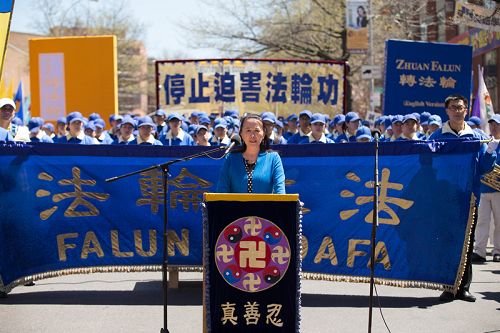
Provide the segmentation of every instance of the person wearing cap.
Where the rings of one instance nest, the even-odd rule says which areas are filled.
[[[431,115],[427,120],[427,132],[426,139],[427,139],[438,129],[442,127],[442,120],[440,116],[438,115]]]
[[[270,145],[281,144],[286,144],[287,142],[283,137],[278,135],[275,131],[276,118],[274,114],[271,112],[264,112],[262,118],[261,117],[264,127],[265,135],[268,139]]]
[[[84,131],[85,135],[86,135],[97,140],[95,137],[96,126],[95,125],[94,121],[86,121],[88,122],[84,122]]]
[[[34,117],[29,120],[28,124],[28,128],[30,131],[30,141],[33,142],[53,143],[53,141],[42,129],[43,124],[44,126],[44,121],[42,118],[38,117]]]
[[[16,106],[13,100],[9,98],[1,98],[0,101],[0,127],[6,129],[6,130],[10,130],[11,124],[11,122],[15,115]]]
[[[334,128],[333,129],[328,137],[334,141],[338,138],[338,136],[344,133],[345,129],[345,115],[341,114],[337,114],[330,123],[330,127]]]
[[[227,134],[229,138],[231,138],[235,135],[238,135],[240,128],[240,121],[241,120],[230,117],[228,117],[232,120],[229,122],[228,123],[228,130]]]
[[[413,114],[408,114],[403,117],[402,132],[399,138],[395,139],[397,140],[395,141],[417,140],[421,140],[420,139],[417,134],[418,132],[418,122],[417,117]]]
[[[388,141],[389,141],[393,134],[392,127],[392,120],[393,116],[387,115],[384,120],[384,133],[383,131],[379,141],[381,142]]]
[[[261,118],[257,115],[249,114],[242,118],[240,133],[242,145],[237,147],[228,154],[221,169],[217,186],[217,192],[222,193],[266,193],[285,194],[285,176],[280,156],[275,152],[269,150],[269,142],[265,135],[264,125]]]
[[[112,144],[115,145],[123,145],[128,144],[135,139],[133,132],[135,128],[135,121],[131,116],[127,115],[125,116],[124,116],[122,121],[119,126],[119,131],[117,139],[114,140]]]
[[[29,129],[25,126],[19,126],[11,123],[11,122],[15,115],[16,106],[13,100],[9,98],[0,98],[0,128],[3,128],[11,133],[11,135],[14,139],[14,141],[21,142],[29,142],[30,140]]]
[[[134,145],[164,145],[158,140],[154,138],[153,131],[157,128],[151,117],[147,116],[142,117],[138,117],[137,119],[138,135],[132,140],[127,144]]]
[[[177,113],[172,113],[168,116],[167,121],[169,130],[160,135],[160,140],[164,146],[191,146],[195,144],[193,138],[186,132],[181,128],[181,124],[184,118]]]
[[[465,97],[458,94],[448,96],[445,100],[446,113],[449,119],[443,124],[442,128],[438,129],[430,136],[429,140],[456,139],[470,139],[481,140],[482,136],[471,128],[465,121],[467,110],[468,101]],[[474,303],[476,299],[469,291],[472,280],[472,273],[471,258],[473,250],[475,228],[477,219],[477,214],[473,214],[474,216],[465,261],[466,262],[463,276],[460,285],[456,294],[446,291],[442,293],[439,299],[443,302],[449,302],[458,299]],[[492,170],[496,160],[496,151],[498,147],[499,140],[493,140],[487,144],[482,143],[476,158],[478,162],[478,166],[473,179],[472,190],[476,197],[475,207],[470,207],[476,210],[479,204],[480,192],[480,176]]]
[[[207,127],[203,125],[197,125],[196,132],[195,131],[196,141],[196,145],[201,146],[211,146],[210,141],[209,143],[210,135],[210,134]]]
[[[227,135],[227,128],[228,124],[224,118],[217,118],[214,123],[214,130],[213,135],[209,142],[212,146],[225,145],[229,145],[230,143],[230,139]]]
[[[493,244],[492,257],[492,262],[500,262],[500,191],[481,182],[480,189],[481,194],[477,225],[475,232],[475,239],[474,248],[471,259],[473,263],[482,263],[486,262],[486,248],[488,243],[488,239],[490,235],[490,227],[493,223],[493,232],[491,242]],[[500,115],[495,113],[488,121],[491,137],[494,140],[500,140]],[[500,149],[498,146],[496,150],[497,155],[495,164],[500,165]]]
[[[113,140],[107,131],[104,130],[105,126],[105,123],[103,119],[99,118],[93,121],[95,126],[95,138],[102,144],[112,144]]]
[[[295,114],[291,114],[286,118],[287,126],[287,130],[284,132],[283,137],[288,141],[294,134],[298,133],[298,126],[297,122],[298,120],[298,116]]]
[[[369,142],[373,141],[373,139],[370,128],[365,126],[361,126],[356,132],[356,142]]]
[[[109,134],[112,139],[114,140],[116,139],[119,132],[119,126],[122,120],[123,120],[123,116],[119,115],[112,114],[109,118],[109,122],[111,127],[108,134]]]
[[[319,113],[314,113],[311,118],[311,131],[308,136],[302,138],[299,142],[299,144],[316,143],[334,143],[334,141],[326,137],[325,133],[324,133],[326,125],[326,119],[324,115]]]
[[[55,137],[55,129],[53,124],[49,122],[43,124],[42,129],[48,137],[50,137],[53,141]]]
[[[284,125],[282,121],[280,120],[276,120],[274,127],[274,132],[275,138],[279,140],[279,141],[283,140],[283,142],[287,143],[286,139],[283,137],[284,129]]]
[[[360,125],[361,119],[358,114],[357,112],[351,111],[346,114],[345,119],[345,129],[343,133],[339,134],[336,140],[336,143],[355,142],[356,142],[356,135],[355,137],[356,132]]]
[[[390,139],[387,141],[396,141],[402,134],[402,128],[404,117],[403,115],[396,115],[392,117],[392,121],[391,125],[392,131],[392,135]]]
[[[101,119],[101,117],[99,113],[94,113],[90,114],[88,118],[90,122],[91,121],[94,121],[98,119]]]
[[[67,134],[67,121],[66,117],[59,117],[56,122],[55,135],[53,139],[54,143],[58,143],[61,137],[65,137]]]
[[[85,135],[84,130],[84,119],[81,113],[77,111],[68,114],[66,118],[67,120],[67,129],[68,133],[64,136],[58,139],[56,143],[60,143],[67,144],[65,143],[76,144],[85,144],[90,145],[99,143],[96,139]]]
[[[193,112],[192,112],[188,119],[190,124],[194,125],[198,125],[199,123],[199,116],[200,118],[199,112],[195,111]]]
[[[304,110],[299,113],[299,128],[298,132],[291,136],[287,141],[288,144],[298,144],[303,138],[304,137],[308,138],[308,136],[311,132],[311,123],[310,123],[312,115],[312,112],[308,110]]]
[[[483,138],[484,139],[488,139],[489,137],[481,128],[482,122],[480,118],[476,116],[471,116],[468,121],[467,119],[467,124],[474,130],[480,134]]]
[[[431,113],[425,111],[420,114],[420,124],[422,128],[422,133],[427,136],[428,136],[429,126],[429,119],[431,115]]]
[[[156,125],[156,132],[155,132],[159,137],[164,132],[168,132],[168,126],[166,122],[167,115],[165,110],[161,109],[157,109],[152,117],[153,120]]]

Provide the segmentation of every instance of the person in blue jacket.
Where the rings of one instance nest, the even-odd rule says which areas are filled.
[[[43,124],[44,126],[44,121],[42,118],[38,117],[34,117],[29,120],[28,124],[28,128],[30,132],[30,141],[33,142],[53,143],[53,141],[42,129]]]
[[[153,132],[156,128],[156,126],[152,119],[148,116],[147,116],[137,118],[138,135],[133,140],[128,143],[130,145],[157,145],[161,146],[163,144],[159,140],[155,139]]]
[[[311,133],[307,136],[301,138],[298,144],[319,143],[334,143],[334,141],[326,137],[325,133],[326,123],[327,122],[326,118],[323,114],[319,113],[314,113],[311,118],[311,129],[312,127]]]
[[[217,186],[217,192],[222,193],[264,193],[285,194],[285,175],[280,156],[276,152],[269,150],[269,142],[265,135],[262,119],[257,115],[250,114],[242,118],[241,125],[240,134],[242,141],[242,145],[236,149],[227,156],[221,169]]]
[[[0,144],[11,143],[15,142],[14,141],[14,140],[10,132],[10,131],[7,130],[1,127],[0,128]]]
[[[455,94],[446,98],[445,103],[446,113],[449,119],[441,128],[436,130],[430,137],[429,140],[455,139],[471,139],[482,140],[482,135],[474,130],[465,122],[465,118],[468,112],[467,108],[468,100],[463,96]],[[468,249],[466,256],[466,264],[464,274],[460,285],[456,294],[446,291],[441,294],[440,301],[445,302],[449,302],[458,299],[470,302],[475,302],[476,298],[469,291],[470,286],[472,279],[472,272],[471,259],[473,251],[474,237],[474,232],[478,214],[474,214],[474,219],[471,230],[471,235],[469,240]],[[475,210],[479,204],[480,192],[480,176],[492,170],[494,166],[496,158],[496,150],[498,146],[498,140],[493,140],[487,144],[482,143],[477,156],[477,160],[479,164],[479,170],[474,176],[474,181],[472,185],[473,191],[477,198]]]
[[[85,135],[83,127],[83,123],[84,119],[81,113],[77,111],[68,114],[66,118],[68,126],[68,132],[66,136],[60,137],[57,141],[57,143],[61,143],[66,144],[66,143],[77,144],[85,144],[89,145],[98,144],[100,143],[94,138]]]
[[[183,119],[178,113],[171,113],[167,119],[168,127],[168,131],[163,133],[160,137],[161,143],[166,146],[190,146],[195,145],[193,138],[185,131],[181,128]]]

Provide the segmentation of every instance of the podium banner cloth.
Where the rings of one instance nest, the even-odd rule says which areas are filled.
[[[162,199],[161,172],[157,170],[108,183],[105,179],[202,151],[204,147],[89,146],[82,145],[36,144],[21,146],[0,146],[0,289],[6,291],[25,282],[64,274],[92,272],[161,270],[162,256]],[[375,276],[378,282],[396,286],[419,287],[454,290],[460,282],[472,218],[473,189],[476,181],[477,157],[480,145],[478,141],[443,141],[439,142],[400,142],[380,143],[380,225],[377,232]],[[347,143],[338,144],[274,146],[282,158],[286,179],[286,193],[299,193],[303,204],[303,271],[306,278],[361,282],[369,281],[369,256],[373,200],[374,143]],[[201,158],[184,163],[175,164],[170,168],[168,207],[168,245],[169,265],[176,265],[184,269],[200,269],[202,262],[202,224],[201,205],[204,193],[215,191],[222,160]]]
[[[299,204],[297,195],[271,195],[227,194],[207,194],[204,212],[204,243],[206,247],[204,252],[205,292],[206,319],[208,332],[299,332],[300,286],[300,258],[299,253],[300,241]]]

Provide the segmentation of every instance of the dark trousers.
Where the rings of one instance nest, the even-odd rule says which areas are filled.
[[[465,291],[469,291],[470,286],[472,281],[472,267],[471,258],[473,251],[475,230],[477,222],[478,214],[478,207],[477,204],[474,208],[473,222],[471,228],[471,233],[468,244],[468,250],[466,256],[466,263],[464,272],[461,283],[458,289],[458,292]]]

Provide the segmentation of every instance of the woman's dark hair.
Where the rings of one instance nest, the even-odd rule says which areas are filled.
[[[265,134],[264,125],[262,119],[259,115],[253,114],[246,114],[241,120],[241,124],[239,133],[241,138],[242,131],[244,127],[245,121],[248,119],[257,119],[261,124],[261,125],[264,135],[262,142],[260,144],[260,151],[262,152],[267,151],[270,149],[270,145],[268,136]],[[242,139],[242,145],[233,150],[236,152],[245,152],[247,147],[245,143]]]

